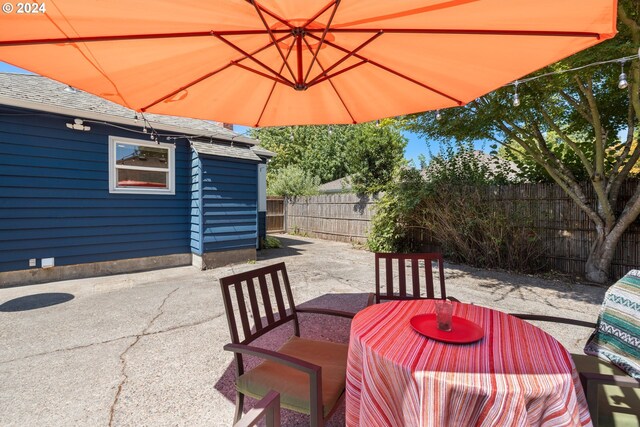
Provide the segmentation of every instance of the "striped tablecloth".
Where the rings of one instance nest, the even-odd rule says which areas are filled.
[[[483,339],[473,344],[455,345],[432,340],[414,331],[409,322],[414,315],[435,312],[434,300],[390,302],[371,306],[357,314],[352,321],[347,370],[346,399],[346,426],[580,426],[591,425],[587,404],[573,361],[565,348],[552,337],[535,326],[501,312],[478,306],[455,303],[453,315],[467,319],[481,326],[485,332]]]

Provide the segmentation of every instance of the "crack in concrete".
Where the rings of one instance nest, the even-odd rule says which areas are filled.
[[[118,341],[136,337],[139,335],[128,335],[99,342],[98,342],[53,350],[51,351],[33,354],[17,358],[0,361],[0,365],[18,361],[26,360],[32,358],[49,355],[62,352],[84,349],[99,345],[108,344]],[[206,318],[202,320],[186,324],[173,326],[159,331],[143,333],[140,337],[147,336],[156,335],[181,329],[202,325],[218,318],[224,315],[223,313]]]
[[[72,347],[68,347],[45,352],[38,353],[24,356],[17,358],[0,361],[0,365],[13,362],[18,361],[24,360],[36,357],[48,355],[53,354],[60,352],[72,351],[75,350],[89,348],[93,346],[107,344],[126,339],[134,337],[134,335],[125,336],[111,339],[105,341],[76,346]]]
[[[157,319],[164,313],[164,306],[167,301],[179,288],[176,288],[167,295],[157,309],[157,313],[144,329],[141,334],[136,335],[135,340],[121,353],[119,357],[121,364],[121,375],[122,379],[118,387],[117,391],[110,409],[109,424],[108,422],[109,427],[113,425],[115,413],[115,409],[119,400],[119,398],[123,388],[129,377],[126,373],[127,364],[125,356],[140,340],[143,336],[147,335],[149,330]]]

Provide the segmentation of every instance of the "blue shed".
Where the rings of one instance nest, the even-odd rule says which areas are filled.
[[[265,203],[266,163],[273,153],[256,146],[256,141],[237,134],[218,123],[172,116],[142,115],[93,95],[79,91],[43,77],[24,74],[0,73],[0,287],[193,264],[202,269],[255,259],[260,235],[264,237],[263,220]]]

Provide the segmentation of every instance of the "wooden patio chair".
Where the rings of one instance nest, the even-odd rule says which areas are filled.
[[[543,321],[575,325],[590,328],[594,330],[585,347],[585,355],[571,354],[579,373],[593,422],[595,426],[640,426],[640,352],[640,299],[640,271],[632,270],[607,290],[598,318],[597,323],[557,317],[529,314],[511,314],[524,320]]]
[[[246,415],[242,417],[240,421],[233,425],[235,427],[251,427],[258,426],[259,423],[264,420],[266,427],[280,427],[280,394],[272,390],[267,395],[256,404],[253,408],[248,411]]]
[[[441,253],[412,253],[408,254],[398,253],[375,253],[375,280],[376,284],[375,295],[375,302],[379,303],[383,300],[436,299],[449,299],[453,301],[459,301],[455,298],[446,296],[443,260]],[[437,266],[439,278],[439,295],[437,296],[434,288],[433,269],[434,262]]]
[[[295,306],[285,264],[280,263],[219,279],[232,342],[223,348],[234,353],[236,365],[236,409],[234,422],[238,422],[242,414],[245,394],[260,399],[267,395],[270,389],[280,393],[281,406],[310,416],[310,426],[322,426],[344,399],[348,345],[300,338],[298,313],[303,312],[333,315],[352,319],[354,314],[333,310],[310,308],[300,309]],[[293,322],[294,335],[276,351],[269,350],[248,344],[287,322]],[[261,364],[245,372],[243,355],[255,356],[264,360]]]

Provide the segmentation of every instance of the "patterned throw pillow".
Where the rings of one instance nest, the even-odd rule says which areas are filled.
[[[584,349],[584,353],[596,356],[617,366],[634,378],[640,380],[640,270],[633,270],[609,288],[606,292],[597,323],[596,329],[589,339]]]

